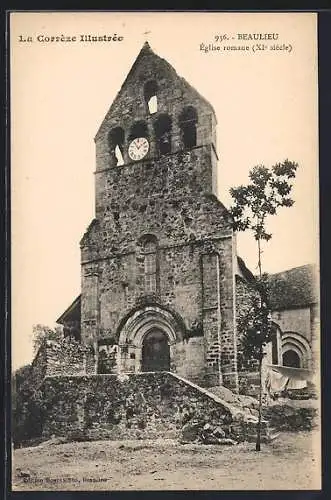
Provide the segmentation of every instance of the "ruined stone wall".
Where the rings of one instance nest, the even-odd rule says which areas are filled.
[[[47,372],[47,348],[45,344],[42,344],[38,350],[34,359],[31,365],[31,368],[29,376],[30,384],[36,388],[40,386]]]
[[[53,435],[88,439],[126,439],[166,437],[179,438],[184,413],[190,412],[193,419],[220,425],[227,436],[242,440],[251,438],[255,435],[253,419],[245,419],[244,415],[227,403],[223,402],[213,395],[168,373],[157,373],[135,374],[119,378],[114,375],[104,375],[80,377],[54,377],[46,379],[44,385],[45,396],[43,437],[47,438]]]
[[[68,339],[63,339],[63,342],[58,342],[48,341],[42,345],[32,363],[30,377],[31,383],[37,388],[42,384],[45,377],[62,375],[66,376],[73,375],[81,375],[86,373],[87,367],[87,360],[91,353],[89,349],[81,345],[77,342],[72,342]]]
[[[67,375],[77,375],[84,374],[86,370],[86,354],[84,351],[84,347],[75,342],[72,343],[65,340],[60,343],[50,343],[47,347],[47,367],[46,376]]]

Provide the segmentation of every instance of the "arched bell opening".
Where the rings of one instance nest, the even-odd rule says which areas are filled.
[[[157,112],[158,108],[157,94],[158,88],[157,84],[155,80],[150,80],[145,83],[144,88],[144,96],[146,104],[148,108],[149,114],[153,114]]]
[[[123,155],[124,147],[124,130],[120,127],[115,127],[109,132],[108,139],[110,158],[110,166],[120,166],[124,164],[124,159]]]
[[[179,125],[181,132],[182,141],[184,149],[191,149],[197,145],[197,126],[198,116],[196,111],[193,106],[188,106],[184,108],[179,117]]]

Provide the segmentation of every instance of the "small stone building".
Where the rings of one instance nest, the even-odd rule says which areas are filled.
[[[272,310],[272,318],[279,330],[272,347],[270,363],[297,368],[302,368],[314,371],[319,368],[319,306],[317,286],[317,272],[314,265],[305,265],[268,276],[269,277],[270,303]]]
[[[64,326],[64,332],[90,347],[90,358],[85,373],[130,373],[170,371],[201,386],[209,387],[222,384],[236,391],[240,388],[238,372],[245,369],[237,365],[240,342],[236,332],[236,318],[249,299],[254,277],[236,253],[236,241],[229,212],[217,197],[218,153],[216,143],[216,117],[213,107],[190,84],[180,77],[169,63],[155,54],[146,42],[96,134],[95,215],[81,241],[81,294],[57,321]],[[308,326],[317,319],[313,302],[287,301],[288,295],[278,288],[281,276],[286,284],[287,274],[272,277],[274,289],[274,317],[282,334],[282,340],[276,346],[286,362],[307,364],[311,351]],[[288,276],[293,277],[295,273],[288,271]]]

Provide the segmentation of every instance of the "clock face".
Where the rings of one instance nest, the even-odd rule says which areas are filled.
[[[149,144],[146,138],[142,137],[138,138],[135,138],[130,144],[128,150],[129,157],[133,160],[137,161],[138,160],[142,159],[148,152],[149,148]]]

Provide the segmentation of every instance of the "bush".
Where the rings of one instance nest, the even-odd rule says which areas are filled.
[[[311,431],[317,424],[317,409],[314,407],[295,407],[289,404],[276,404],[263,408],[263,417],[267,419],[273,427],[280,431]]]
[[[22,369],[15,374],[14,373],[12,401],[12,437],[14,448],[22,444],[41,437],[42,431],[42,412],[41,395],[39,391],[35,389],[33,382],[30,376],[30,370],[25,369],[23,373]]]

